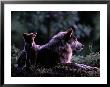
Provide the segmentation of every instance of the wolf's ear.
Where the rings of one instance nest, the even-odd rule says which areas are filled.
[[[66,32],[68,33],[66,34],[68,38],[72,36],[73,32],[72,28],[68,29]]]

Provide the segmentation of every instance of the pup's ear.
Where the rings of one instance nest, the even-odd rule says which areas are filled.
[[[25,39],[28,34],[27,33],[23,33],[23,36]]]
[[[37,33],[33,33],[36,35],[37,35]]]
[[[69,28],[66,32],[68,33],[66,34],[69,39],[72,35],[73,33],[73,31],[71,27],[70,30]]]
[[[33,33],[33,36],[36,37],[37,35],[37,33]]]
[[[37,35],[37,33],[33,33],[36,35]]]

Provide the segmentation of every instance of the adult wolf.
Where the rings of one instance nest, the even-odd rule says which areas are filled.
[[[71,63],[72,55],[73,54],[72,51],[75,50],[80,50],[82,49],[84,45],[81,44],[74,35],[74,32],[72,28],[70,28],[63,32],[60,32],[52,37],[51,39],[47,44],[39,46],[37,53],[37,57],[36,64],[39,64],[48,66],[52,66],[57,64],[58,63]]]

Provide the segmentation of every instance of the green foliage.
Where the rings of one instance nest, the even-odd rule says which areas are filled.
[[[12,45],[11,48],[11,63],[14,64],[16,63],[18,58],[20,54],[20,50],[19,49],[14,46],[16,45]]]
[[[76,62],[77,63],[84,64],[96,67],[100,67],[100,52],[93,52],[92,49],[93,51],[92,45],[89,45],[89,51],[88,49],[89,53],[89,54],[85,56],[77,55],[73,55],[72,61]]]
[[[79,56],[74,55],[73,57],[73,61],[81,64],[84,64],[96,67],[100,67],[100,56],[99,52],[95,52],[97,53],[89,53],[91,54],[84,56],[86,57],[82,56],[79,55]]]

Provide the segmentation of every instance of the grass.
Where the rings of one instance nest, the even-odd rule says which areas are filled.
[[[100,67],[100,53],[99,52],[93,53],[93,52],[88,55],[84,56],[82,56],[79,55],[79,56],[74,55],[72,61],[76,61],[75,62],[80,64],[84,64],[94,67]]]

